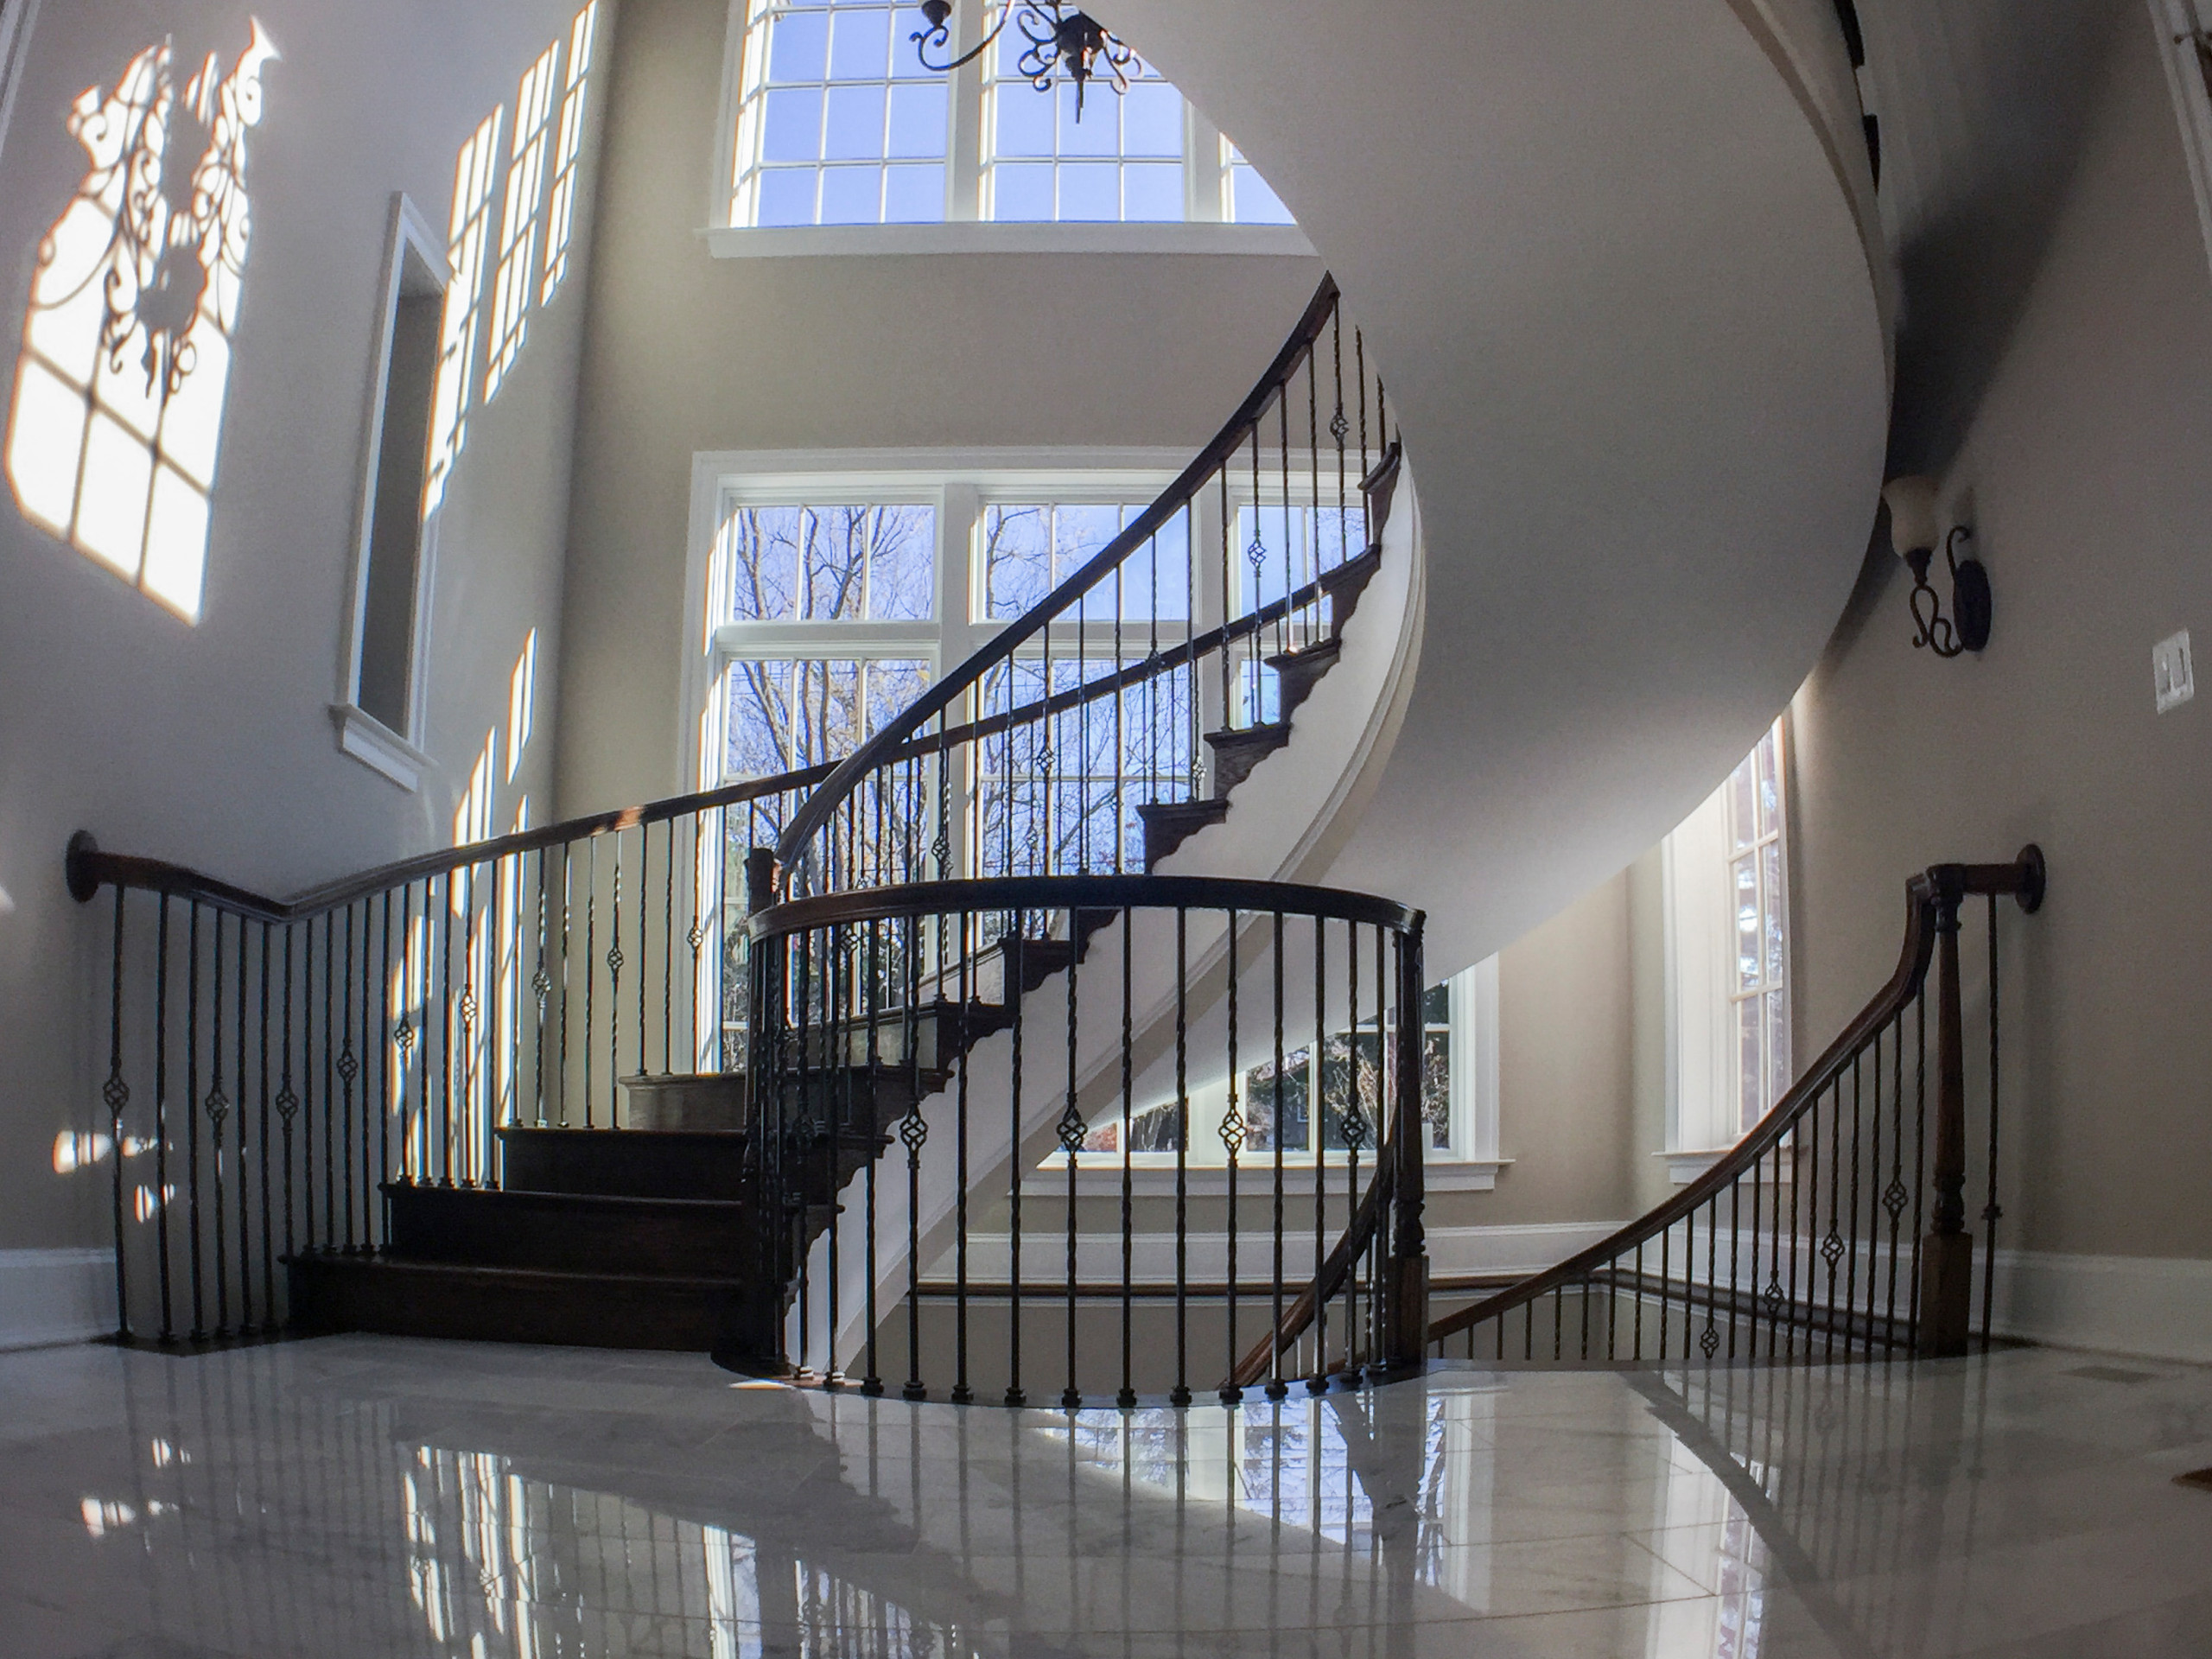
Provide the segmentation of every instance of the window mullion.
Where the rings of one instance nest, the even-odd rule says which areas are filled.
[[[983,65],[981,57],[952,73],[948,97],[950,131],[948,146],[946,218],[949,222],[974,222],[981,219]],[[955,47],[963,54],[973,48],[988,22],[986,8],[957,7]]]

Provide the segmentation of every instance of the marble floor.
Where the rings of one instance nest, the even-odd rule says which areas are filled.
[[[0,1652],[11,1659],[270,1659],[877,1656],[1605,1656],[1654,1659],[1869,1655],[2153,1656],[2212,1653],[2212,1495],[2171,1480],[2212,1460],[2212,1370],[2031,1350],[1944,1364],[1554,1373],[1458,1369],[1373,1391],[1251,1405],[1065,1414],[900,1402],[743,1383],[694,1358],[336,1338],[187,1358],[92,1347],[0,1356]]]

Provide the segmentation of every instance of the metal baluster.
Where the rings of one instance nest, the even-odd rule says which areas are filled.
[[[1190,1405],[1192,1394],[1188,1385],[1187,1255],[1187,1190],[1189,1118],[1187,1057],[1188,1007],[1187,909],[1179,904],[1175,909],[1175,1058],[1176,1078],[1175,1276],[1176,1376],[1170,1404],[1179,1408]]]
[[[164,1346],[174,1343],[168,1210],[167,1096],[168,973],[170,951],[168,936],[169,894],[163,893],[158,895],[156,950],[154,1146],[156,1173],[150,1218],[155,1229],[161,1313],[158,1339]]]
[[[235,1168],[238,1191],[238,1235],[240,1317],[238,1334],[245,1337],[254,1332],[250,1248],[249,1174],[247,1162],[247,1048],[249,951],[247,920],[242,914],[238,925],[235,1069],[237,1099]]]
[[[1063,1409],[1072,1412],[1081,1407],[1081,1395],[1077,1384],[1077,1159],[1088,1130],[1078,1104],[1077,975],[1082,944],[1079,913],[1071,908],[1067,918],[1070,956],[1066,972],[1067,1071],[1064,1111],[1057,1130],[1066,1163],[1066,1282],[1067,1301],[1066,1347],[1066,1385],[1060,1398]]]
[[[111,992],[110,1070],[103,1087],[103,1099],[109,1111],[111,1167],[111,1197],[118,1315],[117,1340],[128,1343],[131,1337],[127,1276],[124,1163],[127,1155],[123,1120],[130,1094],[122,1066],[122,986],[125,925],[125,890],[119,883],[115,887]]]
[[[1986,1223],[1982,1318],[1980,1333],[1986,1351],[1991,1333],[1998,1223],[2002,1215],[1998,1196],[1999,1113],[1999,974],[1997,925],[1998,896],[1993,891],[1987,895],[1987,954],[1989,992],[1989,1076],[1987,1176],[1986,1198],[1982,1217]]]
[[[844,1381],[836,1351],[841,1328],[841,1224],[842,1185],[840,1151],[854,1120],[852,1094],[856,1081],[849,1049],[849,938],[842,923],[828,928],[823,972],[822,1037],[823,1157],[829,1217],[825,1265],[825,1321],[823,1378],[825,1388],[838,1389]]]
[[[215,1287],[215,1321],[212,1335],[219,1339],[229,1334],[224,1124],[232,1105],[223,1089],[224,912],[219,908],[214,911],[211,961],[213,971],[209,1046],[211,1066],[209,1090],[200,1107],[208,1118],[212,1169],[213,1232],[213,1248]]]
[[[969,1054],[973,1044],[963,1041],[957,1062],[955,1209],[956,1241],[955,1323],[955,1385],[950,1397],[954,1404],[967,1404],[974,1399],[968,1372],[969,1229],[968,1225],[969,1065]],[[976,917],[964,909],[959,914],[960,934],[957,969],[960,1006],[964,1021],[973,1006],[970,975],[976,931]]]
[[[273,1328],[277,1323],[274,1280],[275,1256],[271,1210],[270,1056],[270,925],[264,920],[261,930],[259,1059],[259,1156],[261,1197],[261,1255],[264,1275],[264,1323]]]
[[[1846,1241],[1846,1309],[1855,1324],[1863,1103],[1861,1055],[1854,1052],[1852,1064],[1852,1127],[1848,1194],[1849,1236]],[[1838,1117],[1841,1116],[1839,1081]],[[1850,1325],[1847,1325],[1847,1345],[1848,1349]]]
[[[902,1397],[913,1402],[928,1397],[919,1369],[919,1252],[920,1160],[928,1128],[921,1112],[919,1087],[913,1090],[899,1135],[907,1153],[908,1177],[907,1311],[908,1376],[902,1389]],[[971,1041],[969,1011],[964,991],[957,1006],[956,1032],[950,1039],[958,1065],[964,1070],[966,1051]],[[944,1023],[942,969],[937,978],[938,1008],[938,1065],[944,1065],[948,1038]],[[944,917],[939,912],[938,932],[941,940]],[[911,992],[907,1000],[911,1008],[915,999]]]
[[[185,1216],[190,1224],[190,1259],[193,1262],[193,1337],[195,1344],[208,1340],[208,1312],[201,1281],[201,1223],[199,1219],[199,901],[196,897],[188,912],[188,924],[183,938],[186,964],[186,985],[183,988],[183,1144],[186,1147],[186,1185],[190,1193]]]
[[[1890,1022],[1892,1070],[1891,1096],[1891,1181],[1882,1193],[1882,1202],[1890,1219],[1889,1260],[1885,1298],[1885,1320],[1891,1345],[1897,1345],[1897,1296],[1900,1243],[1899,1220],[1910,1197],[1902,1180],[1902,1159],[1904,1143],[1903,1123],[1904,1093],[1903,1082],[1904,1014],[1901,1008]]]
[[[1307,1139],[1314,1158],[1313,1202],[1313,1368],[1306,1381],[1310,1394],[1325,1390],[1327,1370],[1328,1299],[1320,1293],[1326,1258],[1326,985],[1325,918],[1317,914],[1314,918],[1314,1026],[1308,1077]]]
[[[1121,1085],[1122,1109],[1119,1138],[1122,1154],[1121,1209],[1122,1259],[1122,1381],[1116,1404],[1125,1411],[1135,1408],[1138,1401],[1133,1384],[1133,1180],[1134,1103],[1132,964],[1134,910],[1125,905],[1122,911],[1122,967]]]
[[[1230,619],[1236,614],[1230,597],[1231,567],[1230,546],[1234,519],[1230,494],[1230,462],[1225,460],[1218,473],[1220,489],[1220,589],[1223,625],[1220,667],[1221,721],[1223,730],[1235,727],[1231,683],[1233,639],[1228,629]],[[1194,714],[1192,729],[1191,765],[1193,772],[1192,797],[1197,798],[1199,731]]]
[[[360,1135],[357,1137],[354,1116],[354,1082],[360,1075],[360,1064],[353,1045],[357,1006],[354,995],[355,944],[355,906],[349,903],[346,909],[345,977],[342,996],[343,1046],[336,1066],[345,1090],[342,1103],[345,1250],[350,1254],[356,1249],[354,1161],[357,1139],[365,1152],[366,1111],[362,1114]],[[363,950],[365,957],[365,925],[363,926]]]
[[[1345,1094],[1343,1129],[1347,1154],[1346,1214],[1347,1228],[1357,1213],[1360,1202],[1358,1182],[1359,1154],[1364,1141],[1366,1126],[1360,1107],[1359,1027],[1360,982],[1357,924],[1347,921],[1347,997]],[[1357,1263],[1348,1262],[1344,1282],[1344,1371],[1357,1379]]]
[[[300,1112],[300,1100],[293,1087],[294,969],[292,926],[284,927],[281,1088],[276,1101],[283,1132],[284,1255],[289,1259],[295,1252],[295,1171],[294,1123]],[[271,1309],[276,1306],[273,1275],[274,1262],[267,1263],[270,1274],[269,1298]]]
[[[794,1071],[798,1090],[798,1110],[785,1137],[792,1141],[790,1160],[798,1173],[798,1213],[795,1247],[799,1262],[798,1299],[799,1338],[797,1375],[803,1378],[810,1375],[811,1268],[811,1219],[804,1136],[811,1133],[816,1099],[819,1097],[826,1113],[828,1106],[828,1076],[813,1040],[812,1012],[815,992],[815,929],[806,928],[794,935],[799,953],[795,1013],[798,1045]],[[828,1198],[835,1202],[834,1189]]]
[[[335,1145],[340,1132],[335,1121],[334,1094],[336,1063],[331,1030],[334,993],[334,917],[327,912],[324,917],[323,1013],[324,1222],[326,1232],[334,1236],[337,1220]],[[311,1250],[317,1245],[311,1217],[308,1243]],[[312,931],[309,928],[310,968],[312,963]],[[312,1037],[312,1008],[308,1018]],[[308,1192],[312,1198],[311,1171]]]
[[[1363,527],[1363,553],[1375,544],[1377,534],[1373,522],[1372,504],[1363,485],[1370,470],[1367,401],[1367,384],[1363,333],[1355,327],[1355,377],[1357,401],[1357,425],[1359,442],[1359,476],[1363,482],[1361,493]]]
[[[593,1049],[594,1005],[597,962],[595,941],[596,874],[596,835],[587,839],[586,933],[582,969],[584,986],[584,1015],[581,1045],[583,1065],[582,1084],[585,1128],[594,1128]],[[563,1030],[563,1058],[566,1052],[566,1006],[564,1001]],[[619,1127],[619,1120],[612,1120],[609,1128]],[[566,938],[564,933],[564,974]]]
[[[1238,1283],[1238,1178],[1240,1160],[1247,1134],[1247,1124],[1240,1110],[1240,1086],[1245,1082],[1239,1066],[1238,998],[1239,982],[1237,913],[1233,907],[1227,912],[1227,1039],[1228,1089],[1227,1105],[1218,1132],[1225,1149],[1227,1169],[1227,1260],[1225,1317],[1227,1368],[1218,1396],[1225,1406],[1239,1403],[1243,1391],[1235,1386],[1234,1375],[1237,1363]]]
[[[1273,913],[1274,1076],[1273,1131],[1274,1152],[1273,1185],[1272,1332],[1269,1379],[1266,1392],[1270,1399],[1281,1399],[1288,1390],[1282,1374],[1282,1346],[1281,1337],[1284,1320],[1285,1222],[1283,1081],[1285,1067],[1284,1039],[1284,914],[1280,909]]]
[[[1632,1358],[1639,1360],[1643,1357],[1643,1323],[1645,1294],[1643,1261],[1644,1241],[1639,1240],[1635,1247],[1634,1294],[1632,1304]]]
[[[1026,1396],[1020,1386],[1021,1241],[1021,1107],[1026,978],[1024,959],[1027,912],[1018,909],[1014,912],[1007,994],[1012,1005],[1011,1088],[1009,1096],[1009,1311],[1008,1382],[1003,1403],[1013,1408],[1026,1405]]]
[[[607,1099],[609,1128],[620,1124],[620,973],[626,960],[621,949],[623,875],[621,831],[618,829],[613,834],[611,849],[611,876],[610,941],[606,957],[609,977],[608,1094]]]

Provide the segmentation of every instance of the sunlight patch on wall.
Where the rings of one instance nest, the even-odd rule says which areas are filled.
[[[535,677],[537,659],[537,630],[532,626],[511,676],[505,778],[512,783],[534,728]]]
[[[562,43],[556,39],[525,72],[518,86],[512,156],[507,170],[498,267],[493,287],[484,396],[487,402],[495,396],[525,342],[536,275],[547,153]]]
[[[540,303],[550,302],[565,276],[573,225],[589,74],[593,60],[598,0],[589,0],[575,18],[570,32],[567,74],[561,110],[556,162],[550,210]]]
[[[440,357],[433,394],[430,456],[422,510],[425,518],[442,503],[446,485],[467,440],[467,419],[472,392],[472,369],[479,326],[491,204],[499,180],[496,158],[505,113],[504,105],[494,109],[462,147],[457,157],[448,251],[453,279],[445,301]]]
[[[191,622],[200,618],[218,453],[251,227],[245,176],[248,132],[262,118],[261,70],[279,55],[256,19],[247,45],[227,77],[212,53],[179,90],[166,40],[133,57],[111,92],[92,86],[75,99],[65,122],[88,156],[85,181],[40,244],[10,422],[6,467],[22,512]]]

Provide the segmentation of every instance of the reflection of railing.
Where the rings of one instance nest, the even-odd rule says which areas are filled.
[[[1961,906],[1970,894],[1988,899],[1986,1221],[1993,1234],[1997,1220],[1999,1065],[1996,898],[2007,893],[2034,912],[2045,887],[2043,855],[2031,846],[2010,865],[1937,865],[1908,884],[1908,924],[1901,960],[1890,982],[1745,1137],[1674,1199],[1568,1261],[1435,1322],[1427,1335],[1438,1354],[1564,1363],[1656,1358],[1742,1359],[1830,1357],[1879,1351],[1954,1355],[1966,1351],[1974,1321],[1973,1243],[1963,1225],[1968,1160],[1964,1033],[1958,944]],[[1934,1123],[1929,1116],[1926,979],[1932,961],[1937,968],[1937,1052]],[[1979,1328],[1989,1337],[1994,1239],[1984,1255]]]
[[[113,888],[105,1077],[121,1330],[194,1341],[277,1328],[287,1319],[279,1264],[296,1253],[374,1251],[385,1239],[382,1184],[498,1186],[503,1130],[529,1127],[622,1128],[621,1077],[723,1070],[726,1027],[742,1022],[742,882],[728,853],[770,833],[830,769],[821,766],[565,822],[404,861],[278,901],[162,861],[103,853],[84,835],[71,843],[67,879],[80,900]]]
[[[1083,566],[862,743],[791,816],[776,844],[779,879],[793,896],[934,877],[1105,874],[1149,866],[1224,810],[1229,790],[1287,735],[1290,711],[1335,661],[1340,631],[1375,565],[1399,465],[1381,380],[1370,374],[1359,332],[1345,340],[1335,283],[1327,277],[1265,374],[1219,432],[1166,491]]]
[[[1218,1379],[1224,1401],[1249,1381],[1279,1396],[1300,1376],[1312,1386],[1420,1351],[1422,1147],[1421,916],[1389,901],[1321,889],[1203,878],[1063,875],[925,884],[789,901],[753,917],[752,1187],[763,1196],[756,1281],[787,1290],[760,1306],[728,1360],[751,1370],[855,1370],[871,1393],[901,1361],[906,1396],[974,1399],[981,1370],[1021,1404],[1041,1369],[1063,1382],[1062,1405],[1165,1389],[1187,1402],[1193,1375]],[[1093,1122],[1129,1122],[1157,1099],[1172,1108],[1173,1261],[1137,1264],[1138,1206],[1131,1136],[1119,1140],[1116,1226],[1084,1225],[1077,1168]],[[1205,1136],[1217,1136],[1225,1154],[1224,1260],[1193,1262],[1192,1152]],[[1283,1327],[1287,1306],[1331,1267],[1329,1304],[1234,1381],[1258,1300],[1265,1329]],[[1337,1090],[1312,1103],[1292,1097],[1287,1058],[1354,1033]],[[1329,1124],[1310,1138],[1344,1150],[1298,1171],[1286,1160],[1287,1116],[1319,1108]],[[950,1322],[925,1342],[921,1278],[928,1256],[952,1257]],[[971,1274],[973,1211],[1003,1202],[1007,1262]],[[1025,1180],[1055,1146],[1065,1192],[1025,1204]],[[1387,1204],[1395,1224],[1331,1250],[1347,1218]],[[1194,1084],[1230,1079],[1222,1120],[1200,1122],[1191,1109]],[[1266,1116],[1272,1150],[1251,1155],[1252,1124]],[[1266,1205],[1265,1224],[1251,1229],[1239,1201]],[[1052,1357],[1034,1358],[1039,1329]]]

